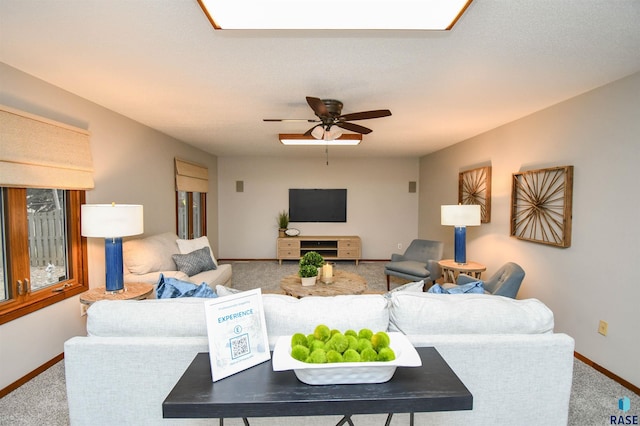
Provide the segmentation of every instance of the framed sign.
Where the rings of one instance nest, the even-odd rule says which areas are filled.
[[[205,302],[205,309],[212,377],[214,382],[254,366],[270,359],[270,354],[261,292],[259,288],[222,297],[211,299]]]
[[[522,172],[513,174],[513,181],[511,203],[511,235],[519,239],[544,244],[565,248],[571,245],[572,204],[573,166],[556,167]]]
[[[486,223],[490,222],[491,212],[491,167],[487,166],[466,171],[459,173],[459,182],[458,203],[465,205],[481,205],[481,222]]]

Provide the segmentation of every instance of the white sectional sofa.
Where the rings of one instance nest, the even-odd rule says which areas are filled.
[[[278,337],[300,331],[310,333],[319,322],[343,330],[365,328],[404,332],[416,347],[434,346],[473,394],[473,411],[416,413],[416,425],[566,425],[572,378],[574,340],[567,335],[553,332],[553,313],[536,299],[515,300],[498,296],[469,294],[445,295],[416,292],[396,292],[388,295],[371,295],[294,298],[282,295],[264,294],[263,299],[269,341],[272,346]],[[162,419],[162,402],[198,352],[208,352],[207,332],[202,298],[135,301],[100,301],[88,309],[87,336],[75,337],[65,343],[65,365],[71,425],[187,425],[212,424],[212,419]],[[341,416],[250,418],[251,425],[335,425]],[[352,418],[357,426],[383,425],[386,415],[357,415]],[[408,414],[396,414],[391,425],[408,424]],[[225,419],[225,425],[242,425],[241,419]]]
[[[232,268],[230,264],[218,264],[211,250],[210,252],[216,268],[204,271],[190,276],[179,270],[172,257],[175,254],[186,254],[193,249],[206,246],[210,248],[206,236],[195,240],[180,240],[176,234],[168,232],[141,238],[125,241],[123,245],[124,279],[125,283],[132,282],[142,282],[157,285],[161,272],[165,277],[173,278],[198,284],[205,282],[213,289],[219,284],[231,288]]]

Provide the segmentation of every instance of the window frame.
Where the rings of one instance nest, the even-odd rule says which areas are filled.
[[[187,210],[186,214],[188,219],[187,234],[188,234],[186,239],[191,239],[196,238],[194,235],[194,223],[193,210],[194,192],[177,190],[176,193],[176,234],[181,238],[179,230],[180,222],[180,215],[179,211],[180,207],[180,192],[184,192],[186,195],[186,204]],[[201,233],[198,237],[207,235],[207,223],[206,200],[206,192],[199,192],[200,212],[200,225]]]
[[[28,291],[22,295],[18,294],[17,281],[30,277],[28,231],[26,205],[26,188],[19,188],[3,187],[2,191],[5,222],[4,226],[5,236],[4,242],[8,299],[0,302],[0,324],[6,323],[82,293],[88,290],[88,270],[87,239],[81,236],[80,206],[85,203],[86,192],[82,190],[66,190],[67,238],[67,251],[69,274],[69,278],[55,285],[32,291]]]

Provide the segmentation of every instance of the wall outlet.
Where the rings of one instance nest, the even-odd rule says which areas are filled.
[[[397,246],[397,247],[400,251],[402,248],[402,243],[398,243]]]
[[[84,316],[88,315],[87,314],[88,305],[84,304],[85,303],[80,303],[80,313],[81,317]]]
[[[604,336],[606,336],[608,331],[608,323],[600,319],[598,329],[598,333]]]

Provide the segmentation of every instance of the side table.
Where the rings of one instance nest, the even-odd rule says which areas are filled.
[[[442,274],[446,283],[456,283],[457,276],[462,273],[480,279],[482,272],[486,271],[486,266],[477,262],[470,261],[466,263],[462,264],[456,262],[452,259],[446,259],[438,262],[438,263],[442,269]]]
[[[84,305],[90,306],[93,303],[100,300],[141,300],[147,298],[152,294],[154,287],[152,284],[144,283],[126,283],[124,286],[124,291],[119,293],[106,293],[105,287],[100,287],[92,289],[80,295],[80,302]]]

